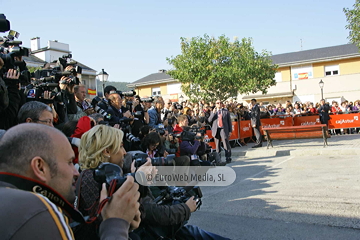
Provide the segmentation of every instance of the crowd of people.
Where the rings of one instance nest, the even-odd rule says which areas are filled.
[[[154,201],[160,189],[140,187],[130,175],[120,187],[101,185],[94,177],[94,171],[103,167],[102,163],[110,163],[119,167],[123,176],[139,171],[145,174],[154,174],[153,158],[169,158],[184,173],[189,166],[224,165],[232,161],[229,140],[232,130],[231,121],[250,120],[256,137],[256,144],[252,147],[262,147],[262,138],[260,130],[261,118],[296,116],[319,114],[322,122],[327,123],[330,114],[358,112],[360,108],[359,101],[338,103],[334,101],[331,105],[323,100],[316,104],[298,102],[263,106],[262,102],[252,99],[249,105],[230,100],[224,102],[220,99],[210,102],[201,101],[194,103],[187,100],[179,102],[161,97],[137,96],[135,91],[121,92],[113,86],[105,86],[103,98],[86,99],[86,89],[84,85],[72,83],[68,77],[63,77],[58,87],[58,95],[46,90],[39,98],[30,99],[18,85],[19,74],[14,70],[9,70],[4,78],[0,101],[0,193],[5,197],[2,202],[1,213],[17,220],[2,222],[5,227],[0,231],[0,235],[15,239],[21,239],[27,236],[48,236],[55,239],[63,237],[81,239],[104,239],[112,237],[116,239],[156,239],[160,237],[182,239],[227,239],[186,223],[197,208],[197,200],[192,196],[180,204],[168,205],[161,205]],[[211,130],[216,147],[215,152],[211,151],[205,137],[204,129]],[[138,151],[146,154],[146,160],[137,167],[133,153]],[[33,226],[46,221],[46,227],[41,232],[34,230]],[[10,212],[15,201],[21,207],[15,212]],[[92,221],[86,223],[82,216],[92,216]],[[70,229],[68,218],[74,223]],[[73,66],[68,66],[67,70],[71,71]],[[14,229],[15,225],[22,227]]]
[[[166,158],[172,154],[173,164],[184,172],[191,166],[208,166],[222,164],[219,157],[209,154],[209,148],[200,129],[207,121],[205,117],[191,118],[190,111],[184,112],[187,108],[158,96],[154,98],[119,92],[114,86],[106,86],[104,98],[90,101],[85,98],[85,86],[70,83],[66,78],[59,85],[60,97],[55,98],[47,91],[38,99],[28,99],[20,88],[6,88],[6,94],[2,94],[1,113],[0,164],[0,191],[3,196],[8,196],[2,202],[1,213],[17,220],[4,222],[0,234],[8,239],[38,238],[67,239],[150,239],[166,238],[187,239],[228,239],[186,223],[196,210],[199,199],[195,199],[196,194],[177,204],[159,204],[155,201],[158,191],[165,190],[139,186],[128,173],[141,172],[147,175],[154,173],[153,158]],[[119,167],[119,177],[126,179],[120,186],[103,179],[103,183],[94,177],[95,172],[102,168],[104,163],[110,163]],[[220,101],[209,116],[213,118],[222,137],[224,128],[220,117],[227,111]],[[144,164],[137,166],[133,155],[127,151],[141,151],[147,156]],[[18,85],[16,71],[4,79],[5,85]],[[47,222],[44,230],[33,227],[43,222]],[[9,212],[15,202],[20,206],[16,212]],[[231,155],[230,149],[225,149],[227,162]],[[228,136],[230,129],[225,129]]]

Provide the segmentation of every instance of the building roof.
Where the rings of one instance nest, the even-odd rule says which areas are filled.
[[[271,56],[273,63],[282,66],[287,66],[303,64],[308,64],[316,62],[329,61],[347,58],[354,57],[360,57],[359,49],[356,45],[352,44],[346,44],[342,45],[327,47],[288,53],[279,54]],[[147,76],[127,85],[129,87],[149,85],[160,83],[176,81],[169,75],[164,72],[157,72],[159,73],[154,73]]]
[[[271,58],[274,64],[282,65],[284,66],[295,65],[301,63],[310,63],[324,61],[334,59],[338,59],[351,57],[360,56],[359,49],[356,45],[352,44],[343,44],[345,45],[334,46],[314,49],[288,53],[273,55]]]
[[[87,70],[94,71],[96,72],[97,71],[93,69],[77,61],[73,59],[73,60],[77,62],[77,66],[78,65],[82,68]]]
[[[285,92],[277,93],[267,94],[251,95],[243,96],[242,99],[245,100],[249,100],[254,98],[257,99],[266,99],[271,98],[288,97],[293,97],[294,95],[294,93],[290,91],[291,92]]]
[[[166,82],[177,81],[174,79],[169,75],[163,72],[157,72],[159,73],[154,73],[140,79],[127,85],[129,87],[139,86],[144,85],[148,85],[160,83]]]
[[[33,62],[41,64],[45,64],[46,62],[39,58],[33,55],[29,55],[28,57],[24,56],[23,55],[23,59],[25,62],[30,61],[28,62]]]

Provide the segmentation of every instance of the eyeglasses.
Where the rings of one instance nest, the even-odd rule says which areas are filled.
[[[168,103],[167,104],[171,105],[169,104],[173,104],[170,102]]]
[[[40,120],[38,119],[33,121],[40,122],[44,123],[48,125],[52,125],[53,124],[53,120],[52,119]]]
[[[221,104],[221,102],[216,102],[216,104]]]

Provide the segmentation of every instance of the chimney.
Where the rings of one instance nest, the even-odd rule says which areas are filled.
[[[40,49],[40,39],[39,37],[35,37],[31,39],[31,51],[35,51],[39,49]]]
[[[165,69],[161,69],[160,68],[159,73],[166,73],[166,70]]]

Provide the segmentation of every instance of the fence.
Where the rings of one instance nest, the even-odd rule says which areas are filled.
[[[303,116],[297,116],[281,115],[272,118],[260,119],[262,125],[261,130],[262,132],[262,127],[266,127],[270,128],[290,126],[301,126],[310,125],[321,124],[319,115]],[[330,115],[330,119],[328,123],[328,129],[339,129],[356,128],[360,128],[360,113],[351,113],[347,114],[338,114]],[[245,120],[241,121],[232,121],[232,128],[233,130],[229,140],[239,140],[243,142],[245,138],[249,138],[254,136],[253,130],[250,120]],[[213,138],[211,130],[207,130],[206,134],[209,140]],[[209,145],[215,150],[215,143],[210,140]]]

